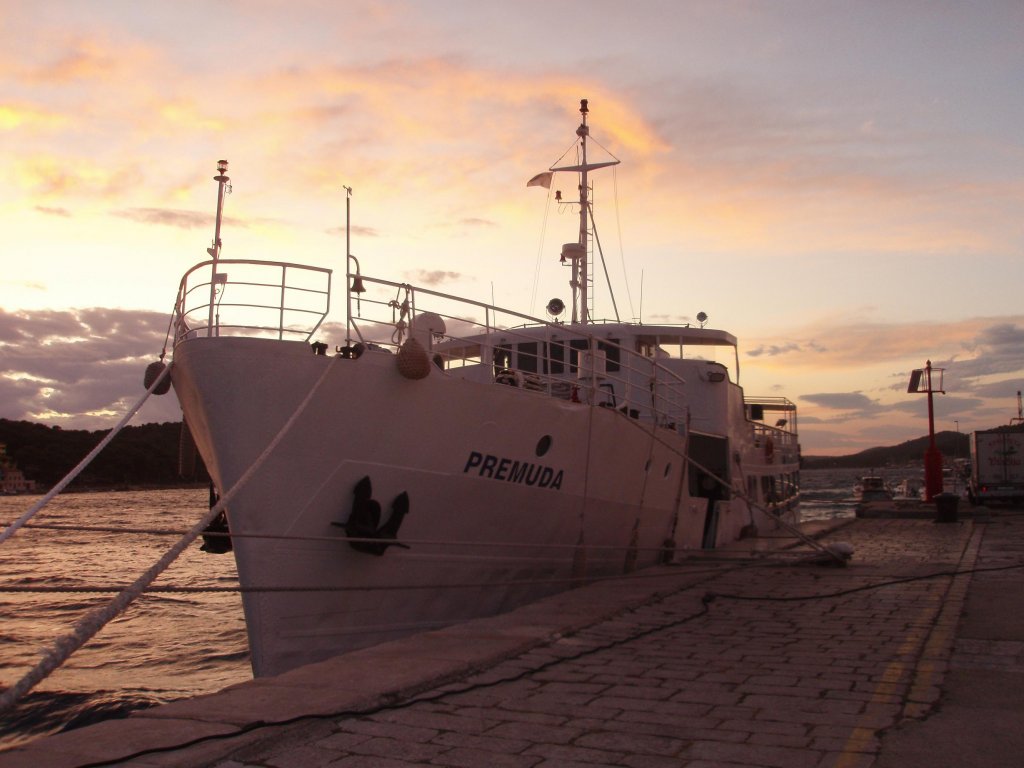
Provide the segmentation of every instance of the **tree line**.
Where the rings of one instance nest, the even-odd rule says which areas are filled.
[[[182,422],[164,422],[125,427],[69,486],[69,490],[121,488],[145,486],[175,487],[208,482],[209,476],[188,437],[183,443]],[[0,419],[0,442],[6,446],[7,455],[30,480],[34,480],[38,491],[45,492],[65,476],[108,434],[109,430],[95,431],[66,429],[31,422]]]

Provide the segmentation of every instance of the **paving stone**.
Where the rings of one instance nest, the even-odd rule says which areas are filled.
[[[446,746],[389,738],[376,737],[354,745],[349,751],[355,754],[371,755],[386,758],[404,760],[410,762],[421,762],[430,760],[447,751]]]
[[[632,754],[649,754],[666,756],[677,755],[687,744],[684,740],[636,733],[606,731],[602,732],[589,733],[577,739],[574,744],[580,746],[619,751]]]
[[[557,763],[561,765],[567,764],[606,765],[619,765],[629,750],[612,750],[588,748],[584,746],[570,745],[536,744],[526,751],[527,755],[544,757],[545,762],[552,764]]]
[[[547,726],[530,723],[502,723],[487,731],[487,736],[511,739],[524,739],[535,743],[537,742],[553,744],[568,744],[582,734],[579,730],[571,727],[557,727]]]
[[[686,752],[687,759],[704,760],[721,764],[736,763],[755,766],[764,766],[772,768],[814,768],[820,764],[821,753],[811,750],[749,744],[737,744],[722,742],[701,741],[693,743]]]
[[[454,749],[444,754],[442,764],[446,766],[452,766],[460,768],[480,768],[485,765],[489,768],[534,768],[543,758],[533,755],[509,755],[473,749]]]

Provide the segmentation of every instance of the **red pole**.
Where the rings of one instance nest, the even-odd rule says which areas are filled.
[[[930,501],[943,491],[942,472],[942,456],[935,443],[934,424],[933,395],[931,373],[931,363],[929,359],[926,364],[929,431],[929,445],[925,453],[924,461],[925,477],[925,500]]]

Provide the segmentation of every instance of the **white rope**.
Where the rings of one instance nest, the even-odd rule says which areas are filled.
[[[155,389],[170,372],[170,366],[166,366],[140,399],[122,419],[85,458],[60,481],[41,499],[19,518],[12,523],[0,533],[0,544],[6,541],[21,527],[65,488],[98,455],[135,415]]]
[[[0,712],[4,712],[15,704],[17,700],[63,664],[70,656],[87,642],[108,623],[122,612],[198,537],[234,496],[250,479],[275,449],[306,408],[330,371],[332,366],[326,365],[323,373],[289,419],[256,460],[234,485],[187,534],[166,552],[164,556],[106,605],[93,610],[77,622],[72,632],[56,640],[52,648],[45,652],[41,661],[16,683],[0,694]]]
[[[846,563],[842,557],[818,541],[804,533],[795,525],[790,523],[779,516],[774,515],[764,506],[756,502],[743,490],[732,489],[730,484],[710,470],[691,458],[687,457],[687,461],[693,466],[706,474],[713,480],[717,482],[726,490],[731,490],[734,495],[747,503],[749,509],[756,510],[814,549],[833,558],[838,562]]]

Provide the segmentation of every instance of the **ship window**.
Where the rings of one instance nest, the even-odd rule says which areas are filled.
[[[589,351],[589,341],[586,339],[575,339],[570,341],[570,372],[575,372],[579,365],[579,353]]]
[[[552,443],[552,439],[550,435],[544,435],[538,442],[535,451],[537,456],[540,457],[546,454],[550,448]]]
[[[598,342],[598,348],[606,353],[606,372],[615,372],[620,370],[620,349],[618,345],[621,341],[617,339],[609,339],[610,343]]]
[[[517,369],[524,372],[533,373],[538,373],[538,361],[537,352],[538,346],[537,342],[520,343],[517,347]]]
[[[564,343],[554,340],[549,343],[550,372],[555,375],[564,373],[565,349]]]

